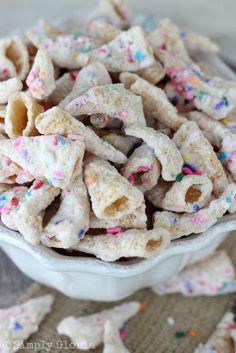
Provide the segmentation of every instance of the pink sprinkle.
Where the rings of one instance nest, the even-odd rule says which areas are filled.
[[[104,48],[100,48],[96,51],[100,54],[106,54],[108,51]]]
[[[192,170],[186,167],[183,167],[182,170],[184,174],[190,175],[194,174]]]
[[[54,177],[60,179],[62,179],[64,176],[63,172],[59,171],[55,171],[53,174]]]
[[[191,91],[184,93],[184,97],[188,100],[192,100],[194,97],[193,92]]]
[[[198,170],[197,170],[193,173],[196,175],[202,175],[204,173],[202,171]]]
[[[206,222],[207,221],[203,214],[199,213],[196,213],[194,217],[192,218],[192,222],[196,224],[196,225],[200,225]]]
[[[125,330],[123,329],[122,328],[119,332],[119,333],[121,340],[124,340],[125,338]]]
[[[146,172],[150,170],[150,168],[145,166],[139,166],[137,169],[137,171],[138,173],[142,172]]]
[[[121,232],[122,231],[121,227],[109,227],[111,228],[106,228],[107,234],[116,234]]]
[[[18,137],[15,141],[13,145],[13,146],[16,150],[23,142],[23,138],[22,137]]]
[[[135,184],[135,179],[133,175],[130,175],[128,178],[128,180],[132,185]]]

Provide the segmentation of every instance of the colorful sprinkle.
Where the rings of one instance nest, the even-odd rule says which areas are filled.
[[[194,329],[190,329],[188,332],[189,336],[193,337],[194,338],[198,336],[198,332]]]
[[[147,172],[151,169],[150,168],[145,166],[139,166],[137,169],[137,171],[138,173]]]
[[[219,122],[223,125],[227,126],[228,124],[228,119],[224,118],[220,119]]]
[[[85,232],[85,229],[83,228],[81,228],[78,233],[78,237],[80,240],[83,236]]]
[[[11,201],[10,202],[13,207],[16,207],[18,205],[19,201],[16,197],[12,197]]]
[[[192,205],[192,210],[195,212],[199,211],[200,208],[199,205],[195,204]]]
[[[226,152],[221,152],[217,154],[217,156],[220,161],[227,160],[229,158],[229,154]]]
[[[184,179],[185,174],[183,173],[179,173],[176,178],[177,183],[178,182],[182,181],[183,177]]]
[[[145,55],[139,51],[138,51],[134,53],[134,59],[139,62],[143,61],[145,59]]]
[[[106,228],[107,234],[116,234],[121,232],[122,230],[122,228],[117,226],[118,227],[112,227]]]
[[[135,177],[132,175],[131,174],[128,178],[128,180],[132,185],[135,184]]]
[[[175,337],[178,339],[183,338],[187,335],[186,334],[184,331],[176,331],[175,333]]]
[[[177,220],[176,217],[172,216],[171,218],[170,216],[170,223],[173,225],[177,224]]]
[[[16,322],[14,322],[11,328],[13,331],[18,331],[23,329],[22,325],[20,323]]]
[[[42,180],[38,180],[40,181],[36,181],[33,185],[32,188],[34,190],[36,190],[40,188],[44,185],[45,182]]]
[[[192,170],[186,167],[183,167],[182,170],[183,173],[187,175],[191,175],[194,174]]]
[[[140,313],[144,313],[146,309],[146,304],[142,303],[140,305],[139,311]]]

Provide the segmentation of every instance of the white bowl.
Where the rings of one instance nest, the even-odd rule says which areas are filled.
[[[149,287],[164,282],[180,271],[187,265],[207,256],[225,239],[229,232],[236,229],[236,215],[227,215],[222,218],[221,222],[212,227],[207,231],[197,236],[187,237],[183,239],[175,241],[165,250],[159,255],[153,258],[145,260],[136,259],[113,263],[107,263],[97,259],[89,257],[72,257],[59,254],[52,249],[41,246],[33,246],[26,242],[19,233],[7,229],[3,226],[0,226],[0,246],[22,272],[36,281],[57,289],[67,296],[79,299],[84,299],[102,301],[114,301],[124,298],[129,295],[142,288]]]
[[[95,300],[102,301],[112,301],[121,299],[129,295],[142,288],[153,286],[159,283],[163,283],[171,277],[179,272],[187,265],[205,257],[215,250],[231,231],[236,229],[236,215],[226,215],[218,223],[207,231],[197,236],[192,236],[180,239],[175,241],[158,256],[147,260],[136,259],[113,263],[106,263],[95,258],[87,257],[73,257],[61,255],[49,248],[41,246],[35,247],[27,243],[19,233],[12,231],[0,224],[0,246],[22,272],[31,278],[41,283],[57,289],[66,295],[74,298]],[[213,73],[231,80],[236,80],[236,76],[228,66],[222,61],[218,57],[210,55],[210,56],[199,57],[196,59]]]

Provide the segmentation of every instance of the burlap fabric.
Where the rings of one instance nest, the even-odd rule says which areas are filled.
[[[125,300],[137,300],[147,305],[145,312],[139,314],[128,322],[126,329],[125,343],[130,352],[135,353],[193,353],[195,349],[200,342],[205,342],[214,330],[216,325],[224,313],[230,306],[236,297],[234,294],[218,297],[208,297],[186,298],[179,295],[156,296],[149,288],[138,292]],[[79,350],[74,350],[70,344],[70,340],[63,336],[59,336],[56,331],[56,327],[60,320],[69,315],[73,315],[77,316],[90,314],[101,310],[113,306],[113,303],[103,303],[87,301],[81,301],[70,299],[55,291],[47,287],[34,284],[22,298],[20,301],[49,293],[53,293],[56,298],[52,313],[47,317],[40,327],[40,331],[32,336],[25,343],[25,347],[19,351],[25,353],[30,351],[58,353],[63,352],[82,352]],[[221,246],[227,250],[236,267],[236,233],[233,233]],[[182,338],[176,338],[176,331],[186,332],[192,329],[196,330],[198,334],[195,338],[187,334]],[[90,351],[94,353],[102,353],[103,346]],[[175,324],[170,326],[167,320],[170,316],[175,320]]]

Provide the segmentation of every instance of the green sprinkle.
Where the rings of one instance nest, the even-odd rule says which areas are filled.
[[[229,103],[227,97],[223,97],[223,99],[225,106],[229,106]]]
[[[175,337],[179,339],[180,338],[182,338],[186,336],[186,333],[182,331],[176,331],[175,333]]]
[[[199,92],[198,90],[197,97],[200,101],[201,100],[203,99],[206,94],[202,91],[200,90]]]
[[[179,182],[184,178],[185,174],[183,173],[179,173],[176,178],[176,181]]]

